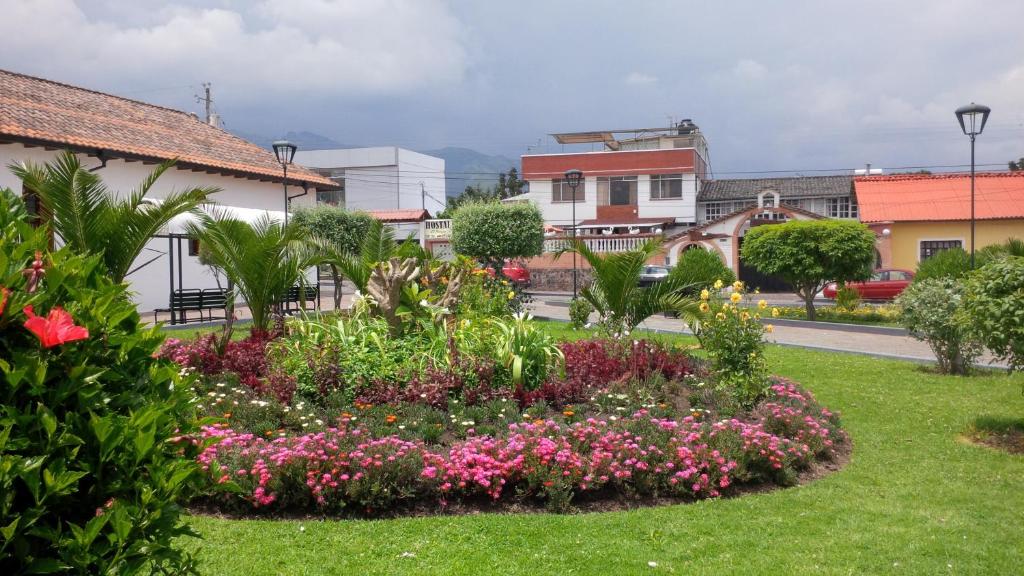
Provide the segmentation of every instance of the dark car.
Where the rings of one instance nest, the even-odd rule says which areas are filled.
[[[649,286],[655,283],[663,280],[668,276],[671,271],[671,267],[666,266],[646,265],[641,272],[639,279],[639,286]]]
[[[880,269],[875,271],[870,279],[865,281],[847,283],[847,285],[856,290],[864,300],[892,300],[902,292],[913,281],[914,273],[908,270],[896,269]],[[836,299],[838,288],[837,283],[830,283],[823,289],[823,296],[830,299]]]

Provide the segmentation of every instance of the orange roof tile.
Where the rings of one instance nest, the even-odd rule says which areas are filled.
[[[971,207],[970,174],[957,174],[872,176],[855,178],[854,185],[861,222],[910,221],[950,221],[969,220]],[[975,219],[1001,219],[1024,218],[1024,172],[987,172],[977,174],[975,186]]]
[[[180,166],[205,168],[225,173],[282,182],[282,169],[272,152],[199,120],[184,112],[21,74],[0,70],[0,140],[69,148],[88,152],[102,150],[110,156],[163,161],[177,158]],[[289,183],[307,182],[319,188],[338,188],[333,181],[303,167],[295,166],[289,170]]]
[[[403,209],[401,210],[371,210],[367,212],[375,218],[383,222],[397,223],[400,222],[419,222],[429,218],[429,212],[424,209]]]

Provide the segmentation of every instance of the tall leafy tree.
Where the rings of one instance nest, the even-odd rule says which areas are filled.
[[[500,274],[504,260],[539,255],[543,247],[543,218],[538,208],[533,204],[523,203],[508,204],[492,201],[466,204],[457,209],[452,217],[452,231],[451,242],[453,250],[457,253],[475,258],[492,267]]]
[[[446,208],[437,216],[441,218],[451,218],[453,213],[462,205],[478,202],[488,202],[503,199],[522,194],[527,182],[520,179],[517,169],[513,167],[507,172],[499,173],[496,185],[492,187],[486,187],[478,184],[468,185],[460,196],[448,198]]]
[[[814,299],[827,283],[863,280],[870,277],[875,259],[875,236],[866,226],[858,222],[835,220],[800,221],[795,220],[780,224],[753,227],[745,236],[742,248],[742,259],[764,274],[780,277],[794,287],[794,292],[804,300],[808,319],[815,319]]]
[[[360,292],[366,293],[367,284],[374,269],[378,263],[386,261],[393,257],[424,259],[428,256],[411,237],[400,243],[395,240],[394,229],[372,218],[355,251],[349,250],[347,246],[323,237],[316,237],[312,240],[320,254],[319,258],[321,262],[328,264],[338,270],[340,276],[352,282]]]
[[[83,168],[77,156],[66,150],[52,161],[41,165],[32,163],[10,164],[11,171],[22,180],[27,189],[37,194],[49,217],[49,224],[64,245],[78,254],[102,254],[102,262],[113,280],[118,283],[135,270],[133,265],[149,240],[176,216],[194,210],[221,189],[216,187],[196,187],[170,194],[156,203],[146,198],[162,174],[174,166],[174,161],[164,162],[123,198],[106,187],[99,175]]]
[[[329,267],[334,285],[334,303],[336,310],[340,305],[342,294],[342,281],[344,277],[336,264],[339,256],[358,254],[370,228],[374,225],[375,219],[367,213],[348,211],[342,208],[331,206],[320,206],[310,209],[302,209],[295,212],[292,219],[295,224],[305,229],[325,253],[324,263]]]
[[[224,213],[207,214],[201,213],[198,223],[188,223],[187,228],[189,235],[199,239],[206,259],[214,266],[222,270],[251,311],[254,331],[267,331],[270,326],[271,314],[280,312],[281,305],[291,287],[304,282],[304,271],[316,264],[319,259],[305,240],[305,230],[291,222],[287,227],[265,214],[252,224],[231,217]]]
[[[663,280],[650,286],[639,286],[640,275],[649,260],[661,251],[661,240],[652,238],[634,250],[620,253],[599,254],[591,250],[584,241],[576,239],[569,240],[570,246],[557,253],[556,257],[569,252],[576,252],[590,265],[593,276],[592,284],[582,289],[580,295],[592,305],[610,331],[621,334],[630,331],[647,318],[660,312],[676,312],[690,323],[699,319],[699,303],[692,295],[694,286],[685,274],[671,274]]]

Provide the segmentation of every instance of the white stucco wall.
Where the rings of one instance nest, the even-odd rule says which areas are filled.
[[[281,212],[284,206],[284,192],[281,184],[172,168],[161,177],[148,196],[154,199],[164,198],[171,192],[199,186],[216,186],[223,189],[212,197],[220,205]],[[156,238],[149,243],[136,262],[135,267],[155,258],[152,262],[127,277],[139,310],[143,312],[168,306],[170,274],[167,238]],[[0,187],[9,187],[17,193],[21,192],[21,181],[6,168],[11,163],[29,162],[42,163],[52,160],[59,152],[38,148],[26,148],[18,144],[0,144]],[[136,162],[127,162],[117,159],[108,161],[107,166],[96,173],[113,193],[126,193],[138,185],[156,166]],[[176,288],[217,288],[217,281],[209,269],[187,254],[187,245],[183,240],[182,285],[175,284]],[[292,200],[292,209],[315,204],[315,190],[311,188],[306,196]],[[96,158],[78,155],[84,167],[98,166],[99,162]],[[302,190],[292,186],[288,190],[289,195],[299,194]],[[309,280],[315,283],[315,275],[311,271]]]
[[[693,174],[682,174],[682,199],[652,200],[650,196],[650,176],[641,174],[638,178],[638,217],[642,218],[661,217],[671,216],[679,222],[696,222],[697,177]]]

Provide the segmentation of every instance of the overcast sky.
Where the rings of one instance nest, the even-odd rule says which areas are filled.
[[[459,146],[516,157],[551,132],[661,126],[673,118],[693,118],[708,138],[713,169],[720,178],[757,170],[815,170],[861,166],[867,162],[884,167],[960,164],[969,161],[968,142],[955,124],[953,109],[973,100],[993,107],[991,122],[979,140],[978,162],[1001,164],[1024,155],[1024,1],[1018,0],[835,1],[684,1],[432,0],[175,0],[0,0],[0,67],[200,113],[194,97],[203,82],[212,82],[216,108],[229,128],[271,136],[306,129],[351,144],[395,144],[418,149]]]

